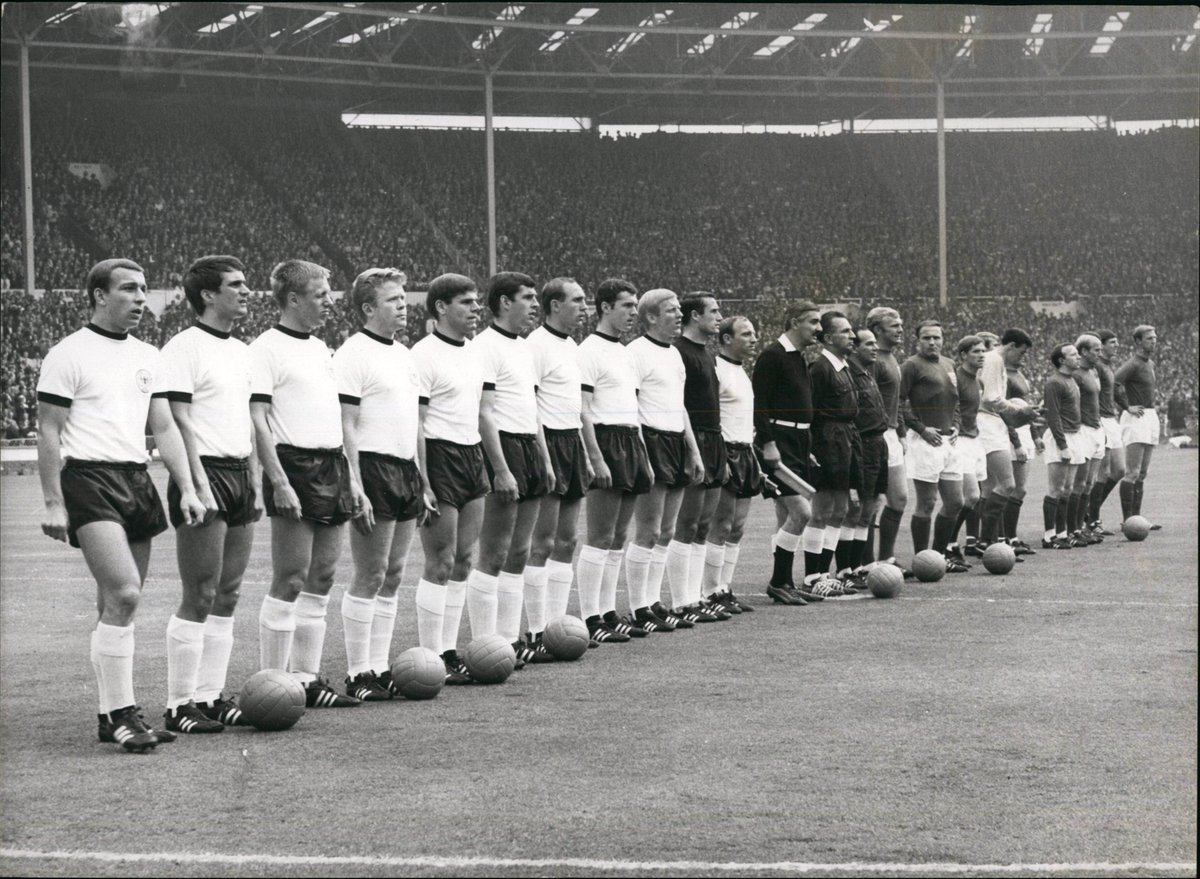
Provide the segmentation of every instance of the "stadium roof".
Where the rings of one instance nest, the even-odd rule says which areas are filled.
[[[1182,118],[1200,116],[1200,17],[1195,6],[969,6],[724,3],[589,3],[565,3],[7,3],[2,19],[2,61],[11,75],[22,43],[28,45],[34,90],[99,92],[129,87],[235,98],[253,95],[315,100],[375,111],[477,113],[483,109],[483,77],[492,74],[496,113],[585,116],[604,122],[811,123],[834,119],[933,116],[937,82],[941,81],[949,116],[1108,116],[1115,119]]]

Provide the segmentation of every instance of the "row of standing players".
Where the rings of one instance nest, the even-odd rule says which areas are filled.
[[[625,280],[608,279],[594,291],[595,329],[580,345],[572,340],[592,311],[582,288],[569,277],[543,283],[511,271],[490,277],[484,292],[494,323],[476,336],[482,297],[469,277],[448,273],[431,282],[426,303],[437,328],[409,350],[394,337],[405,328],[405,276],[395,269],[370,269],[356,279],[347,301],[363,327],[333,354],[312,334],[332,312],[327,270],[299,259],[282,262],[270,274],[280,322],[248,346],[231,336],[250,295],[242,263],[217,255],[194,262],[183,284],[198,321],[159,350],[128,336],[146,308],[145,272],[130,260],[103,260],[87,277],[92,321],[48,352],[39,381],[39,469],[45,498],[44,533],[81,548],[97,583],[99,619],[90,642],[99,693],[99,738],[141,752],[185,733],[215,733],[244,721],[223,692],[233,644],[233,615],[257,520],[264,508],[271,520],[272,580],[259,612],[260,664],[296,675],[311,707],[348,707],[392,697],[389,667],[400,581],[412,539],[419,531],[426,561],[414,600],[419,643],[443,656],[448,683],[471,682],[456,649],[464,606],[473,638],[498,633],[513,644],[520,664],[554,661],[540,641],[546,622],[566,613],[573,580],[592,643],[619,643],[750,612],[731,590],[750,501],[761,493],[776,499],[775,569],[767,593],[778,603],[795,605],[856,592],[870,564],[875,504],[885,497],[878,558],[889,559],[905,501],[903,422],[918,503],[913,518],[914,549],[923,550],[938,493],[943,501],[933,545],[955,559],[956,499],[980,494],[958,462],[991,418],[1018,423],[1029,408],[1008,402],[1009,375],[1031,344],[1021,332],[981,358],[966,338],[962,367],[940,356],[941,327],[921,324],[916,355],[898,368],[893,352],[904,331],[894,310],[876,308],[857,332],[842,315],[797,302],[785,333],[758,356],[752,381],[741,364],[756,352],[756,330],[746,317],[723,318],[712,294],[638,290]],[[168,696],[162,729],[151,728],[136,704],[133,685],[134,618],[154,538],[168,523],[148,470],[143,427],[148,423],[169,476],[167,512],[175,528],[183,600],[167,625]],[[355,574],[341,601],[348,671],[344,694],[320,677],[328,604],[347,522]],[[977,547],[1000,538],[995,508],[1007,522],[1014,504],[1012,436],[1005,430],[1009,483],[992,473],[993,453],[985,452],[988,492]],[[1080,394],[1049,397],[1048,432],[1073,468]],[[618,614],[615,589],[625,567],[630,612]],[[587,495],[586,538],[575,562],[580,501]],[[806,576],[792,580],[794,553],[803,544]],[[990,377],[998,361],[1006,388],[997,398]],[[644,333],[626,346],[619,341],[640,321]],[[964,385],[978,384],[976,415]],[[1063,353],[1063,362],[1078,370],[1078,353]]]

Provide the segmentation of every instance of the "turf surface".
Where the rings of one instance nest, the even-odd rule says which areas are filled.
[[[592,650],[578,663],[528,668],[502,686],[450,688],[430,703],[393,702],[340,711],[312,710],[288,733],[265,734],[238,728],[131,756],[95,741],[94,686],[85,640],[94,623],[93,584],[78,553],[39,534],[40,495],[35,476],[3,477],[0,573],[0,873],[50,875],[756,875],[765,873],[863,875],[1196,875],[1197,613],[1197,456],[1164,448],[1154,462],[1144,512],[1165,527],[1140,545],[1115,538],[1085,550],[1040,553],[1003,578],[975,570],[932,584],[906,583],[898,600],[841,599],[801,608],[774,607],[761,592],[769,571],[770,506],[760,502],[753,511],[735,586],[757,609],[732,621]],[[177,599],[173,536],[158,539],[138,621],[137,686],[150,718],[159,716],[165,692],[164,627]],[[268,525],[260,526],[238,616],[230,689],[256,670],[258,607],[269,577]],[[340,686],[345,661],[337,603],[351,568],[347,549],[339,569],[326,644],[325,673]],[[416,642],[411,603],[421,557],[415,545],[402,594],[396,652]],[[1022,533],[1032,544],[1038,531],[1044,468],[1035,468]],[[97,853],[83,860],[21,855],[64,851]],[[142,853],[145,861],[112,860],[112,854]],[[1118,519],[1115,494],[1106,511],[1110,524]]]

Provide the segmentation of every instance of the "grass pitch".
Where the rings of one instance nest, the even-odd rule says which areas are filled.
[[[773,606],[762,593],[770,568],[771,505],[755,506],[734,586],[757,610],[725,623],[592,650],[577,663],[530,667],[500,686],[449,688],[432,702],[392,702],[339,711],[312,710],[289,732],[270,734],[237,728],[212,737],[187,737],[142,757],[96,742],[94,684],[85,644],[94,622],[94,588],[79,553],[40,535],[37,477],[4,476],[0,560],[0,871],[7,875],[797,875],[1195,875],[1197,696],[1197,453],[1158,450],[1146,494],[1145,513],[1165,526],[1140,545],[1117,537],[1085,550],[1041,552],[1004,577],[976,569],[932,584],[906,582],[897,600],[841,599],[801,608]],[[157,539],[137,627],[136,687],[150,718],[159,717],[165,695],[165,626],[178,598],[173,535]],[[269,578],[269,534],[263,522],[244,585],[229,681],[232,691],[257,667],[257,609]],[[325,673],[340,686],[345,661],[337,602],[351,571],[348,548],[340,564],[326,644]],[[422,559],[417,542],[405,577],[394,651],[417,643],[412,598]],[[1039,533],[1044,468],[1034,467],[1022,531],[1031,544]],[[1115,492],[1104,518],[1119,519]],[[907,520],[898,544],[907,558]]]

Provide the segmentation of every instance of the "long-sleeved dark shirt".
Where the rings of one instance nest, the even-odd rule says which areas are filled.
[[[1080,406],[1080,390],[1073,377],[1056,371],[1047,378],[1044,390],[1044,401],[1047,425],[1058,447],[1064,450],[1067,446],[1066,434],[1078,432],[1081,423]]]
[[[1138,405],[1153,409],[1156,379],[1153,361],[1142,355],[1135,354],[1116,371],[1114,378],[1114,393],[1116,401],[1123,410]]]
[[[977,416],[980,410],[981,396],[981,387],[978,373],[973,373],[958,365],[956,369],[960,428],[960,433],[965,436],[972,437],[978,437]]]
[[[681,336],[674,343],[682,357],[686,373],[684,392],[684,406],[688,414],[693,429],[720,431],[720,407],[719,384],[716,372],[715,359],[707,346]]]
[[[949,431],[957,426],[958,398],[955,364],[949,358],[939,355],[934,361],[916,354],[907,358],[901,367],[900,399],[904,407],[904,419],[908,428],[919,433],[927,427],[942,431]]]
[[[879,435],[889,428],[886,404],[874,374],[874,370],[860,365],[852,358],[847,361],[851,377],[854,382],[857,394],[858,411],[854,421],[856,429],[863,436],[874,436]]]
[[[1081,424],[1095,428],[1100,428],[1100,395],[1101,389],[1100,380],[1096,370],[1089,368],[1080,368],[1074,372],[1073,376],[1080,390],[1080,402]]]
[[[772,424],[770,419],[775,419],[807,425],[813,421],[811,389],[808,366],[803,355],[785,334],[764,349],[757,359],[753,371],[752,382],[755,398],[754,420],[757,444],[762,445],[775,440],[777,432],[785,429]]]
[[[810,365],[809,370],[812,397],[813,423],[836,422],[853,423],[858,410],[857,393],[847,365],[843,360],[840,369],[832,362],[829,355],[823,353]]]
[[[1114,372],[1109,362],[1102,360],[1097,361],[1096,370],[1100,383],[1100,395],[1099,402],[1100,414],[1102,418],[1111,417],[1115,418],[1119,414],[1114,395],[1115,385]]]
[[[904,427],[899,417],[900,366],[893,352],[880,350],[873,368],[873,375],[884,404],[888,427],[897,430],[901,436],[904,432]]]

